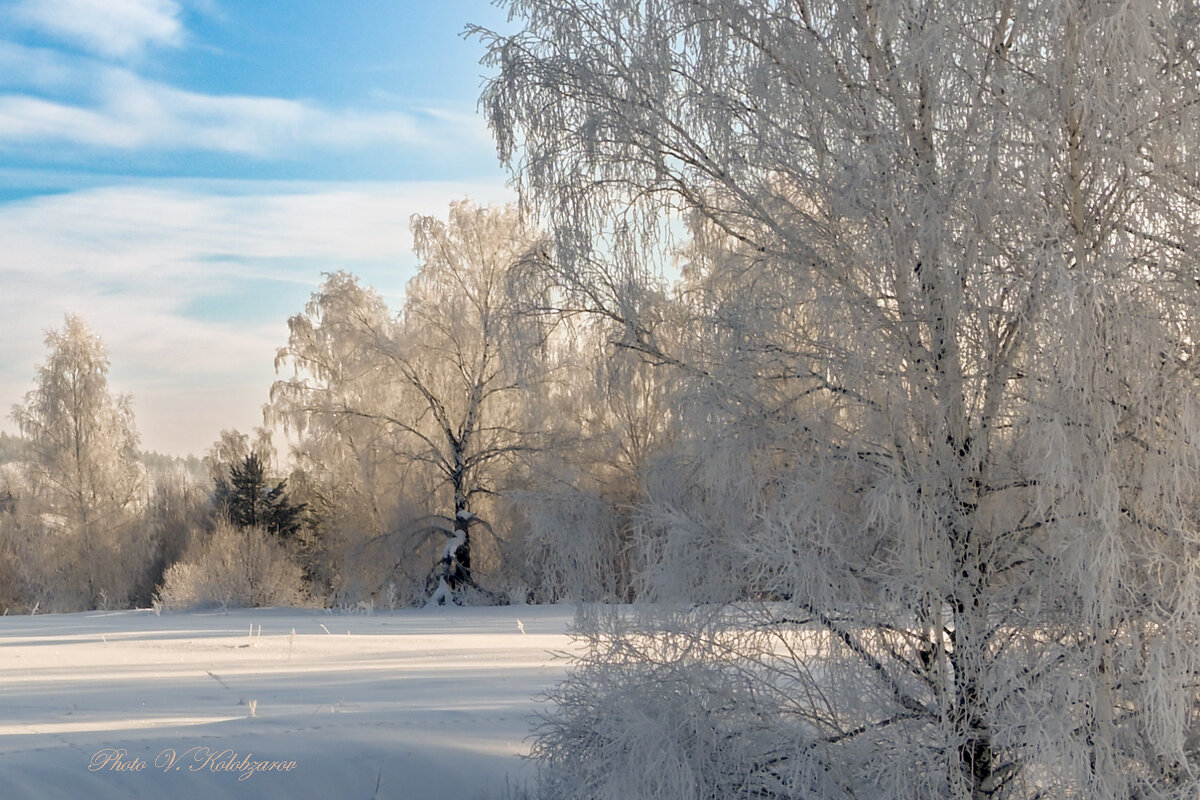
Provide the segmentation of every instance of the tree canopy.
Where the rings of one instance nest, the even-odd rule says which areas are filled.
[[[422,264],[408,285],[403,309],[393,317],[380,298],[345,273],[330,274],[305,311],[289,320],[290,342],[277,353],[276,368],[291,363],[295,376],[276,382],[272,390],[272,415],[304,436],[303,453],[322,460],[323,470],[341,463],[346,481],[362,485],[361,469],[381,455],[399,464],[410,485],[426,490],[411,502],[425,513],[374,522],[380,529],[372,548],[382,548],[397,565],[423,547],[430,535],[446,538],[432,574],[431,592],[444,585],[441,595],[479,588],[474,578],[472,528],[482,522],[480,503],[493,495],[513,458],[538,446],[538,432],[524,427],[518,398],[538,381],[537,331],[521,324],[510,296],[510,273],[535,244],[536,237],[524,227],[515,207],[479,207],[464,200],[451,205],[448,222],[425,216],[413,216],[414,249]],[[331,449],[315,446],[325,440]]]
[[[620,796],[653,770],[661,796],[1173,797],[1195,791],[1200,620],[1191,575],[1197,565],[1197,284],[1200,99],[1196,5],[1189,3],[943,3],[510,0],[521,29],[508,37],[482,32],[498,74],[483,95],[501,150],[555,242],[542,268],[562,289],[561,310],[600,313],[624,326],[623,344],[690,381],[690,422],[676,481],[662,480],[643,504],[646,540],[657,561],[648,589],[661,599],[735,599],[746,594],[787,601],[787,613],[697,614],[617,635],[601,627],[580,678],[563,690],[561,713],[541,743],[567,795]],[[588,716],[614,696],[666,703],[666,670],[724,699],[710,707],[698,689],[689,708],[704,722],[672,771],[656,767],[620,714]],[[653,270],[655,254],[679,252],[681,220],[691,234],[680,292],[699,335],[668,342],[644,300],[667,281]],[[743,580],[714,585],[712,562]],[[574,737],[581,725],[609,733]],[[644,695],[627,689],[641,675]]]
[[[137,438],[129,396],[113,396],[107,387],[108,357],[102,343],[78,316],[67,315],[62,329],[47,333],[48,360],[38,368],[36,386],[12,412],[25,440],[23,469],[29,492],[23,503],[39,536],[56,554],[53,562],[41,553],[26,556],[53,573],[30,579],[36,585],[31,591],[43,593],[70,610],[126,604],[139,589],[151,551],[136,518],[146,495],[144,471],[137,458]]]

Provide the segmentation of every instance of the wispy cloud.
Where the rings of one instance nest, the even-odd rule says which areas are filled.
[[[181,20],[182,8],[173,0],[18,0],[11,12],[15,20],[51,36],[103,57],[124,60],[137,58],[149,47],[178,47],[184,42],[184,30]]]
[[[185,34],[179,22],[180,4],[163,0],[19,0],[10,16],[61,34],[76,25],[87,46],[82,53],[0,39],[0,148],[32,148],[47,154],[81,149],[95,153],[172,153],[195,152],[240,156],[262,161],[297,159],[318,152],[345,153],[406,148],[421,150],[438,161],[448,161],[465,151],[488,154],[491,147],[483,120],[465,109],[410,104],[398,95],[374,92],[370,107],[339,107],[298,98],[233,93],[219,94],[182,88],[148,76],[145,64],[130,63],[133,55],[150,45],[180,44]],[[119,53],[129,53],[130,59],[108,58]]]
[[[455,115],[437,113],[325,109],[302,101],[269,97],[211,95],[188,91],[145,79],[126,69],[95,65],[84,79],[64,63],[51,66],[38,52],[11,48],[0,50],[0,60],[20,69],[24,62],[33,62],[28,74],[41,74],[44,80],[84,87],[79,100],[50,99],[12,92],[0,96],[0,143],[53,143],[128,150],[210,151],[264,158],[286,157],[310,148],[344,149],[383,144],[436,146],[466,137],[478,138],[479,129],[465,127]]]
[[[274,350],[286,342],[286,316],[299,312],[324,271],[349,269],[383,290],[397,308],[401,289],[415,268],[407,222],[413,213],[444,214],[450,201],[468,194],[485,203],[511,199],[500,185],[452,183],[351,184],[284,191],[277,185],[208,182],[197,186],[180,183],[87,189],[0,205],[0,275],[3,279],[0,306],[6,336],[0,337],[0,417],[30,388],[34,365],[44,359],[42,332],[60,326],[65,312],[81,313],[110,348],[114,388],[134,393],[135,408],[147,447],[178,452],[198,452],[214,440],[221,427],[247,428],[261,421],[260,408],[273,377]]]
[[[48,92],[61,92],[91,84],[93,71],[83,68],[82,60],[51,49],[26,46],[12,42],[0,40],[0,87],[25,91]]]

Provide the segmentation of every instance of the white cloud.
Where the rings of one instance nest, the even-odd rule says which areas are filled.
[[[68,89],[91,81],[88,71],[80,69],[73,59],[51,49],[30,47],[6,41],[0,40],[0,86],[17,88],[25,90],[32,88],[40,91]]]
[[[216,96],[186,91],[142,79],[126,71],[114,70],[106,76],[97,110],[104,121],[98,125],[118,131],[133,129],[140,134],[129,146],[162,149],[192,149],[268,157],[285,155],[305,146],[356,147],[379,143],[410,144],[435,138],[422,130],[411,116],[396,112],[329,111],[296,100],[249,96]],[[76,133],[65,129],[60,134],[69,140]]]
[[[109,119],[97,112],[25,96],[0,96],[0,141],[67,141],[94,146],[125,148],[136,146],[140,136],[136,127]]]
[[[512,199],[500,185],[451,183],[308,185],[289,192],[275,184],[179,182],[83,190],[0,204],[0,367],[0,416],[32,386],[35,365],[44,359],[43,333],[61,326],[64,313],[81,313],[110,349],[113,389],[132,392],[145,447],[172,452],[200,452],[228,426],[245,430],[261,422],[260,409],[274,376],[273,355],[286,339],[286,316],[299,311],[323,272],[346,268],[384,291],[393,307],[414,266],[407,220],[414,213],[444,215],[450,201],[468,194],[483,203]],[[295,298],[291,306],[262,309],[268,296]],[[235,309],[220,306],[230,298],[242,300]],[[263,300],[244,302],[257,291]]]
[[[182,44],[184,36],[180,5],[172,0],[19,0],[12,12],[15,19],[59,39],[76,45],[100,56],[124,60],[138,57],[150,46],[178,47]]]
[[[368,147],[417,148],[435,158],[449,160],[464,152],[487,154],[492,148],[483,119],[478,115],[433,107],[400,109],[392,99],[393,108],[327,108],[308,101],[268,96],[210,94],[183,89],[139,75],[135,70],[76,54],[0,41],[0,146],[78,147],[120,151],[207,152],[241,155],[259,159],[291,158],[317,151],[360,152]]]
[[[88,99],[81,101],[48,100],[17,93],[0,95],[0,142],[48,144],[52,142],[114,149],[193,150],[239,154],[263,158],[285,156],[309,147],[346,149],[379,144],[418,145],[436,149],[462,137],[478,138],[478,131],[466,127],[453,116],[427,114],[423,122],[411,114],[392,111],[333,111],[299,101],[269,97],[210,95],[187,91],[144,79],[123,68],[101,68],[91,73]]]

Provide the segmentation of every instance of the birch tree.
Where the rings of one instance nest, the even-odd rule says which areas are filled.
[[[624,329],[613,321],[580,314],[568,319],[562,307],[528,303],[527,313],[554,314],[559,321],[552,338],[553,390],[538,393],[525,404],[530,426],[549,434],[556,443],[524,460],[528,476],[510,501],[524,518],[526,533],[522,546],[528,582],[541,600],[628,600],[635,594],[638,572],[633,537],[637,505],[644,499],[649,467],[676,433],[678,417],[672,413],[672,392],[677,376],[646,361],[623,345]],[[663,297],[660,308],[673,305]]]
[[[128,396],[112,396],[107,385],[108,358],[103,345],[78,316],[67,315],[62,329],[48,333],[45,341],[50,352],[46,362],[38,368],[37,385],[13,411],[13,416],[27,442],[25,469],[31,496],[27,506],[42,522],[27,554],[43,576],[38,590],[49,606],[68,610],[123,606],[141,589],[152,553],[147,533],[138,516],[146,497],[145,475],[137,457],[138,439]]]
[[[460,601],[468,590],[484,592],[474,578],[473,531],[491,528],[477,508],[480,501],[496,492],[505,467],[514,456],[537,446],[537,433],[522,428],[517,403],[520,395],[535,379],[536,369],[522,362],[536,356],[536,335],[527,348],[525,328],[518,324],[508,299],[507,271],[534,246],[535,237],[523,228],[516,208],[479,208],[465,200],[451,205],[448,222],[420,215],[413,218],[414,249],[422,264],[408,286],[403,312],[391,320],[375,301],[344,305],[347,315],[323,315],[320,329],[314,327],[312,314],[292,319],[292,342],[278,354],[277,364],[294,363],[298,377],[276,383],[272,394],[277,413],[307,425],[341,426],[362,420],[387,433],[387,454],[429,481],[431,495],[424,499],[429,513],[382,534],[403,541],[400,551],[412,553],[430,534],[446,537],[428,586],[432,602]],[[345,276],[332,278],[310,310],[333,311],[322,304],[336,289],[350,291]],[[342,336],[355,355],[341,357],[323,346],[330,335]]]
[[[428,568],[416,566],[421,543],[409,535],[409,522],[424,515],[417,510],[432,488],[407,458],[387,415],[401,407],[394,375],[381,354],[394,335],[395,318],[380,295],[345,272],[330,274],[302,312],[289,319],[289,342],[276,359],[277,370],[290,363],[294,375],[274,384],[269,412],[272,418],[296,435],[291,454],[296,466],[292,484],[309,505],[314,538],[306,543],[309,570],[337,602],[357,602],[382,592],[389,583],[418,586]],[[424,592],[423,585],[410,591],[408,600],[415,603]]]
[[[548,791],[572,796],[757,797],[1185,797],[1197,792],[1198,593],[1196,338],[1200,17],[1193,2],[886,2],[509,0],[524,29],[508,38],[481,32],[498,75],[484,93],[501,152],[556,239],[547,270],[599,312],[624,321],[631,347],[705,376],[708,468],[692,475],[703,495],[744,509],[735,538],[755,587],[785,604],[686,612],[668,625],[597,621],[590,654],[559,694],[560,710],[535,747],[549,763]],[[644,257],[663,248],[664,214],[684,215],[694,236],[693,286],[710,294],[711,359],[664,351],[626,297],[647,280]],[[663,591],[687,598],[686,577]],[[687,524],[685,507],[662,525]]]

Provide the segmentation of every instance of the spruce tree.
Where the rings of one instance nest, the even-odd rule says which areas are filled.
[[[306,504],[293,504],[286,494],[286,479],[274,483],[266,477],[263,461],[256,453],[251,453],[239,462],[231,465],[228,481],[222,476],[217,479],[214,495],[214,503],[224,517],[237,527],[260,527],[281,538],[291,538],[299,528]]]

